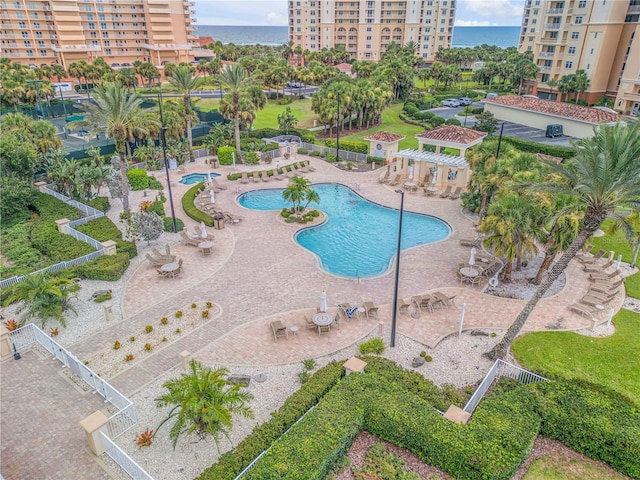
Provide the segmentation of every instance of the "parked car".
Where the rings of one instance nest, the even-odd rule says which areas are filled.
[[[498,97],[498,94],[496,93],[487,93],[486,98],[494,98]]]
[[[112,62],[111,67],[115,68],[120,67],[120,64],[118,63],[113,63]]]
[[[128,63],[124,62],[126,63],[122,63],[121,66],[124,67],[132,67],[132,64]]]
[[[454,98],[450,98],[442,101],[443,105],[449,107],[459,107],[461,104],[459,100]]]
[[[291,81],[287,83],[287,86],[290,88],[300,88],[302,87],[302,83],[293,81]]]
[[[473,101],[471,98],[465,97],[461,97],[463,98],[459,98],[460,106],[468,106],[472,105]]]

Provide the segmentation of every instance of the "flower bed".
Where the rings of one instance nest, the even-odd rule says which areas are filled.
[[[112,378],[139,361],[147,358],[156,351],[165,347],[199,327],[219,316],[222,309],[216,304],[209,302],[200,302],[186,305],[179,310],[168,314],[164,317],[152,320],[145,326],[127,333],[126,337],[121,338],[105,339],[108,345],[84,361],[103,378]]]

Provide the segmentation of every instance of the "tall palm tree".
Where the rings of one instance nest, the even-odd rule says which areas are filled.
[[[602,125],[594,129],[594,137],[576,141],[577,155],[565,163],[545,162],[551,171],[550,178],[560,179],[560,181],[529,185],[530,190],[575,196],[577,201],[568,207],[565,212],[581,209],[585,212],[579,233],[557,262],[550,269],[533,296],[525,306],[498,344],[488,355],[491,358],[502,358],[506,355],[511,344],[523,327],[532,311],[547,290],[566,268],[578,251],[609,215],[620,219],[623,215],[615,210],[621,206],[629,206],[636,209],[640,207],[640,123],[635,121],[626,125],[618,123],[614,126]]]
[[[587,74],[585,70],[579,69],[574,75],[574,87],[576,94],[576,105],[579,101],[580,94],[588,89],[590,85],[590,81]]]
[[[550,96],[552,96],[554,91],[554,89],[558,87],[560,82],[556,79],[554,78],[550,78],[546,83],[550,90]]]
[[[127,176],[126,143],[147,132],[153,123],[159,123],[155,119],[141,114],[140,104],[144,100],[135,93],[129,94],[120,83],[105,83],[96,88],[94,95],[94,103],[87,102],[84,106],[87,117],[86,123],[92,126],[95,131],[104,131],[108,137],[115,139],[116,152],[120,157],[120,170],[121,176],[123,209],[129,210],[129,190]]]
[[[202,438],[210,435],[217,445],[221,435],[228,436],[228,432],[232,426],[233,416],[239,415],[245,418],[253,418],[253,413],[248,404],[252,397],[248,392],[242,390],[241,384],[227,385],[228,369],[220,368],[213,370],[204,366],[199,362],[191,360],[188,374],[182,374],[179,378],[168,381],[162,385],[169,391],[155,399],[158,407],[171,407],[166,418],[161,422],[156,431],[169,421],[176,419],[170,431],[169,436],[172,440],[174,450],[181,434],[185,432],[189,434],[196,433]]]
[[[233,111],[233,116],[235,124],[235,139],[237,154],[241,151],[240,146],[240,130],[239,107],[241,94],[250,86],[248,80],[245,75],[244,69],[236,64],[227,65],[225,69],[218,75],[218,79],[222,87],[232,99]]]
[[[193,153],[193,142],[191,126],[191,116],[192,112],[191,107],[191,94],[202,82],[201,78],[194,77],[192,72],[187,67],[180,66],[175,69],[172,76],[169,80],[169,84],[175,88],[183,97],[187,135],[191,161],[195,161]]]

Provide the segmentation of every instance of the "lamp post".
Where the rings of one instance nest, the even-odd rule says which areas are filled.
[[[60,83],[58,83],[59,90],[61,98],[63,108],[64,116],[65,120],[66,120],[68,116],[67,113],[62,87]]]
[[[499,138],[498,147],[497,145],[496,162],[499,158],[500,152],[502,139],[504,126],[504,121],[501,125],[500,133]]]
[[[158,94],[159,105],[159,109],[161,124],[161,140],[163,152],[164,164],[166,176],[172,218],[173,226],[173,232],[177,234],[177,227],[172,195],[171,183],[170,180],[168,162],[167,158],[166,137],[166,130],[168,129],[164,124],[162,102],[162,92],[160,87]],[[155,79],[159,79],[159,77],[152,77]]]
[[[336,162],[340,162],[339,153],[339,145],[340,123],[340,94],[338,91],[337,96],[337,121],[336,132],[337,136],[336,137]]]
[[[390,344],[391,347],[395,347],[396,328],[397,318],[398,296],[399,273],[400,265],[401,242],[402,234],[403,213],[404,197],[404,191],[400,189],[394,191],[401,195],[400,211],[398,233],[396,257],[395,283],[394,290],[393,310],[392,317],[391,335]]]

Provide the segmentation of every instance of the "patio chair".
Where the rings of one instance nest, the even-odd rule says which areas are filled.
[[[594,307],[597,305],[601,305],[601,302],[599,298],[596,298],[588,295],[584,295],[580,300],[580,304],[581,303]]]
[[[159,259],[152,257],[149,253],[145,253],[145,258],[155,267],[160,267],[166,264],[167,263],[171,263],[171,262],[163,260],[164,259]]]
[[[200,243],[200,239],[196,239],[189,237],[189,236],[186,231],[182,230],[180,233],[181,236],[184,244],[197,247]]]
[[[449,197],[451,200],[455,200],[459,198],[461,193],[462,187],[457,187],[455,190]]]
[[[400,182],[401,178],[401,174],[396,174],[393,179],[393,180],[389,182],[389,185],[392,186],[397,186]]]
[[[309,160],[306,161],[306,162],[310,172],[314,172],[316,171],[315,167],[312,166]]]
[[[258,183],[260,182],[260,178],[259,173],[261,172],[255,171],[253,172],[252,173],[252,179],[254,183]]]
[[[357,307],[350,306],[352,305],[348,303],[342,303],[337,306],[343,311],[344,315],[347,320],[354,318],[354,317],[359,319],[360,318],[360,314]]]
[[[249,178],[248,177],[247,172],[242,172],[241,177],[241,183],[243,184],[247,184],[249,182]]]
[[[417,182],[418,186],[424,187],[428,186],[431,177],[430,173],[426,173],[423,177],[423,179]]]
[[[479,286],[481,282],[482,277],[479,274],[478,276],[471,278],[470,281],[471,286]]]
[[[167,260],[167,264],[168,263],[175,261],[176,256],[174,255],[168,255],[164,253],[162,253],[155,247],[153,247],[151,251],[154,256],[156,259],[160,259]]]
[[[454,295],[450,297],[445,294],[441,292],[437,291],[432,294],[432,296],[439,300],[443,306],[447,308],[452,305],[454,305],[454,300],[456,296],[457,295]]]
[[[597,272],[591,273],[589,274],[589,278],[591,282],[594,282],[598,280],[611,280],[615,277],[619,275],[619,270],[616,270],[608,274],[605,272]]]
[[[273,174],[272,178],[275,180],[279,181],[283,180],[283,175],[280,173],[279,173],[277,168],[274,168],[272,172],[273,172]]]
[[[411,305],[411,302],[404,299],[399,299],[397,305],[397,310],[398,314],[402,314],[403,312],[409,314],[409,309]]]
[[[445,190],[445,191],[440,194],[440,198],[448,198],[451,194],[452,185],[448,185]]]
[[[267,171],[266,170],[261,172],[262,181],[265,182],[269,182],[270,180],[270,178]]]
[[[570,306],[569,305],[569,309],[583,316],[589,317],[589,318],[593,319],[593,316],[600,311],[595,308],[587,305],[579,304],[574,304]]]
[[[592,264],[584,264],[583,270],[586,272],[594,273],[595,272],[603,272],[609,268],[614,265],[615,261],[614,259],[610,260],[604,264],[599,266]]]
[[[169,272],[166,272],[162,270],[159,268],[156,269],[156,270],[159,275],[164,278],[168,278],[169,276]]]
[[[587,292],[586,296],[599,300],[599,304],[604,304],[608,303],[614,299],[616,295],[617,292],[610,294],[594,291],[593,292],[590,288],[588,292]]]
[[[331,329],[330,325],[326,325],[328,326],[317,326],[319,336],[320,335],[322,335],[324,333],[330,333],[330,329]]]
[[[389,179],[390,175],[390,171],[386,171],[378,178],[378,182],[381,183],[386,183]]]
[[[281,337],[286,337],[288,340],[288,329],[284,326],[280,320],[272,322],[271,321],[270,325],[272,332],[274,336],[274,340],[276,341]]]
[[[317,325],[305,315],[304,314],[305,325],[307,329],[315,329]]]
[[[596,254],[591,257],[588,256],[578,257],[578,260],[584,264],[596,263],[601,257],[603,257],[607,250],[601,249]]]
[[[371,301],[366,301],[368,302],[364,302],[363,306],[365,310],[365,315],[368,321],[370,317],[380,318],[378,316],[378,307]]]

